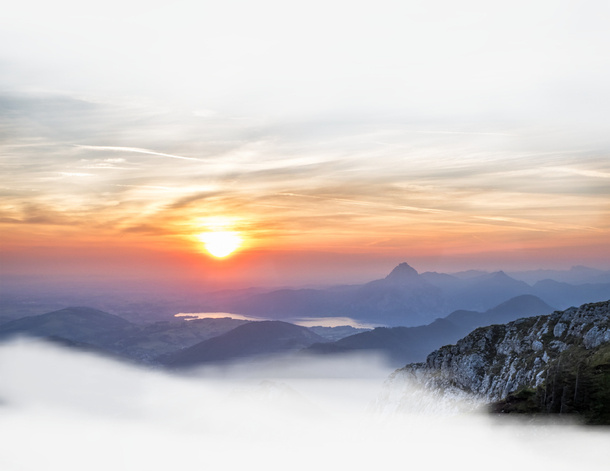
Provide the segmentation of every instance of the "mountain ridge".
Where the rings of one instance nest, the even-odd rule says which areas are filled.
[[[582,416],[587,423],[610,423],[610,390],[606,385],[610,380],[610,301],[596,303],[590,303],[545,315],[522,319],[507,323],[478,328],[453,345],[446,345],[431,353],[424,362],[410,364],[392,373],[387,383],[389,390],[410,385],[402,391],[411,402],[418,399],[407,391],[414,385],[421,387],[435,395],[447,399],[460,399],[486,403],[496,403],[495,411],[509,411],[515,400],[526,400],[528,411],[564,413],[568,411]]]
[[[199,343],[161,359],[163,363],[172,368],[180,368],[197,366],[202,364],[224,362],[256,356],[297,351],[316,342],[323,342],[324,338],[304,327],[280,321],[260,321],[244,324],[224,334]]]
[[[385,355],[390,363],[395,366],[409,362],[423,361],[430,352],[444,345],[455,342],[475,328],[496,323],[501,323],[520,318],[551,312],[555,309],[533,295],[523,295],[511,299],[484,312],[457,310],[448,316],[437,319],[431,323],[424,326],[406,327],[380,327],[373,330],[346,337],[337,341],[315,344],[309,347],[307,351],[320,354],[344,353],[353,351],[370,350],[375,350]]]
[[[433,272],[419,273],[406,262],[400,262],[385,277],[359,285],[345,285],[323,289],[280,289],[234,299],[225,298],[209,309],[283,320],[293,317],[313,316],[318,317],[350,317],[356,320],[379,326],[395,327],[402,326],[410,327],[426,325],[459,309],[483,312],[517,296],[532,295],[539,297],[548,304],[560,309],[586,302],[595,302],[610,298],[610,283],[574,285],[555,282],[540,282],[533,286],[512,277],[505,271],[488,272],[472,271],[452,275]]]

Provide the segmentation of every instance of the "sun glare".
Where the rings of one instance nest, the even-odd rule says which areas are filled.
[[[217,258],[223,258],[234,252],[242,243],[242,239],[238,233],[233,231],[218,231],[214,232],[209,232],[198,235],[199,240],[203,242],[206,250],[212,255]]]

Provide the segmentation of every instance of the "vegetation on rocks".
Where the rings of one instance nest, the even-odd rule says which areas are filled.
[[[561,414],[571,414],[588,424],[610,424],[610,343],[591,350],[586,350],[582,345],[570,347],[561,353],[556,360],[552,362],[546,370],[544,383],[536,388],[525,387],[501,400],[491,404],[490,411],[500,413]]]

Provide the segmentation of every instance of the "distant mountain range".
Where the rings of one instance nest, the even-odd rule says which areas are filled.
[[[121,338],[123,332],[134,325],[122,318],[99,310],[86,307],[71,307],[37,316],[31,316],[11,321],[0,325],[0,338],[6,338],[20,334],[36,337],[52,337],[63,338],[75,342],[89,343],[98,346],[114,342]]]
[[[476,327],[552,311],[552,308],[534,296],[524,294],[483,313],[474,311],[456,311],[446,318],[436,320],[427,326],[411,327],[379,328],[373,330],[355,329],[349,326],[307,328],[280,321],[246,321],[227,318],[217,319],[211,318],[190,320],[178,319],[168,322],[157,322],[146,325],[133,324],[117,316],[86,307],[67,308],[42,315],[23,318],[0,325],[0,341],[21,335],[41,338],[70,347],[118,356],[149,364],[163,364],[176,369],[200,364],[232,361],[252,356],[278,354],[301,351],[328,354],[375,350],[384,354],[392,364],[397,365],[422,359],[435,348],[455,341]]]
[[[187,321],[179,319],[166,322],[158,322],[146,325],[134,324],[120,317],[99,310],[86,307],[70,307],[41,315],[26,317],[0,324],[0,340],[7,340],[14,337],[23,336],[49,339],[54,342],[86,348],[99,352],[106,352],[113,355],[120,355],[137,361],[152,362],[161,354],[173,352],[226,332],[246,322],[233,319],[204,319]]]
[[[575,266],[567,270],[538,270],[514,272],[510,272],[509,275],[516,279],[524,281],[530,284],[534,284],[539,281],[546,280],[551,280],[578,285],[581,284],[589,284],[610,283],[610,271],[606,270],[601,270],[583,266]]]
[[[87,307],[71,307],[39,315],[4,321],[0,320],[0,341],[22,335],[49,339],[70,346],[117,355],[142,363],[155,364],[163,363],[177,367],[217,361],[226,361],[256,354],[273,354],[304,349],[311,353],[331,353],[371,350],[381,351],[394,365],[423,360],[427,354],[443,345],[453,343],[477,327],[508,322],[518,318],[547,313],[555,309],[610,299],[610,283],[588,283],[576,285],[552,280],[541,280],[531,286],[500,271],[493,273],[467,272],[454,275],[430,272],[420,274],[406,263],[401,263],[384,278],[361,285],[338,286],[326,289],[287,289],[264,292],[257,290],[240,290],[233,298],[230,291],[224,291],[214,298],[219,305],[209,306],[209,310],[258,315],[274,322],[253,322],[228,318],[180,319],[143,324],[130,322],[118,316]],[[332,317],[348,317],[374,325],[391,326],[367,330],[347,326],[306,328],[291,324],[286,321],[294,317],[307,318]],[[600,275],[580,268],[576,272]]]
[[[25,317],[0,324],[0,341],[5,341],[18,337],[31,337],[44,339],[65,346],[117,356],[144,363],[158,364],[161,358],[168,358],[173,354],[214,338],[219,338],[239,327],[245,328],[228,336],[223,342],[232,342],[234,338],[233,350],[221,349],[215,358],[225,360],[230,358],[255,354],[257,347],[263,354],[282,350],[281,346],[297,351],[316,342],[332,341],[364,330],[348,326],[307,328],[281,322],[283,329],[277,323],[255,322],[227,318],[177,319],[146,324],[134,324],[120,317],[90,307],[70,307],[41,315]],[[183,360],[175,360],[178,365]],[[210,343],[214,349],[215,342]]]
[[[211,301],[210,310],[218,310],[263,317],[270,319],[286,320],[293,317],[348,317],[375,325],[396,326],[410,326],[426,325],[459,309],[485,311],[514,297],[527,294],[537,296],[545,302],[558,308],[565,308],[587,302],[599,301],[610,298],[610,282],[604,283],[571,284],[550,280],[538,281],[532,286],[525,282],[514,278],[501,271],[490,273],[471,271],[451,275],[442,273],[428,272],[420,274],[406,263],[400,263],[386,278],[359,285],[350,285],[324,289],[285,289],[239,296],[233,299],[224,292],[222,300]],[[604,273],[589,269],[588,275],[597,274],[602,280]],[[583,269],[572,269],[580,273]]]
[[[312,345],[308,350],[313,353],[328,354],[344,353],[358,351],[374,351],[384,354],[392,365],[397,366],[407,363],[423,361],[430,352],[444,345],[453,343],[477,327],[508,322],[520,318],[549,313],[555,310],[534,295],[521,295],[485,312],[468,311],[464,310],[455,311],[445,318],[439,319],[425,326],[409,327],[377,328],[371,331],[349,336],[334,342],[318,343]]]

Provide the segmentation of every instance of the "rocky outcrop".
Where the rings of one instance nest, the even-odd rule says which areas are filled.
[[[547,384],[550,370],[556,376],[557,367],[563,359],[565,365],[571,357],[583,358],[582,368],[588,365],[585,361],[590,353],[610,345],[610,300],[571,308],[564,311],[557,311],[549,315],[521,319],[507,324],[478,328],[453,345],[445,346],[431,353],[424,363],[411,364],[394,372],[387,381],[388,391],[386,399],[393,395],[396,402],[397,390],[405,392],[407,383],[410,389],[422,388],[437,397],[466,399],[471,402],[489,403],[500,400],[524,388],[538,389]],[[399,398],[398,403],[405,404],[405,398]],[[578,369],[574,376],[578,382]],[[578,396],[575,389],[573,395]]]

